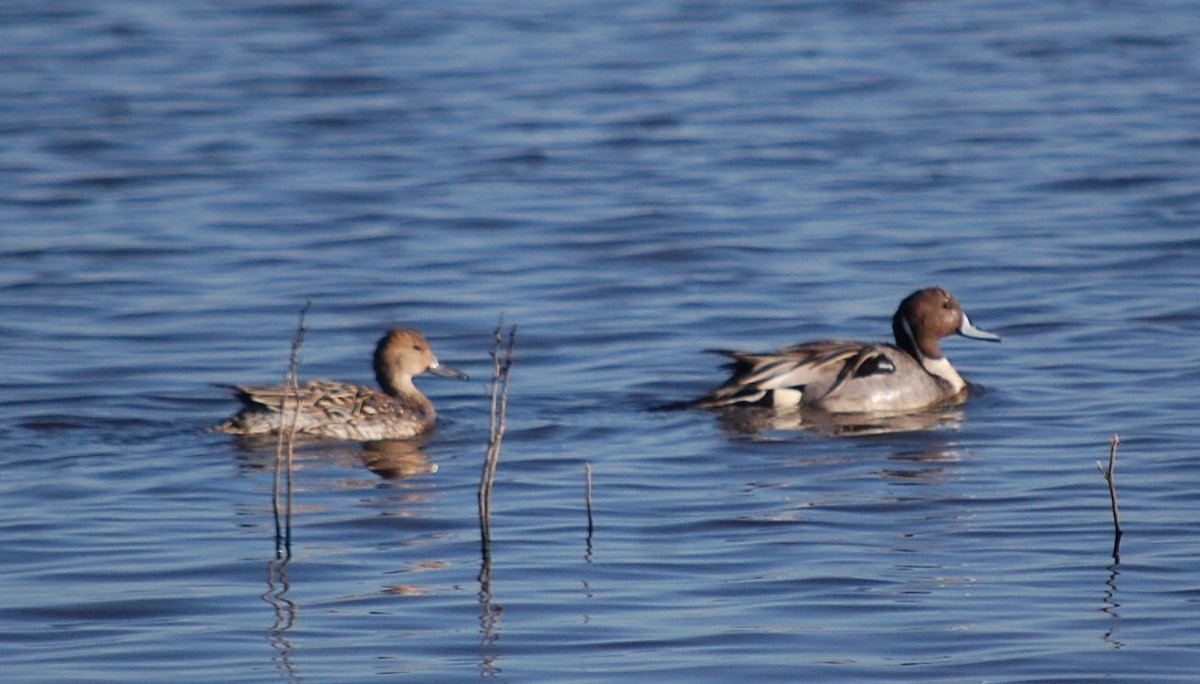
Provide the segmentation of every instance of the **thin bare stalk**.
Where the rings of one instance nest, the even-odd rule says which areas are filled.
[[[585,474],[585,499],[587,512],[588,526],[588,538],[591,538],[594,528],[592,485],[592,468],[590,462],[585,462],[584,466]]]
[[[585,499],[588,524],[587,528],[585,560],[590,563],[592,559],[592,543],[594,528],[592,487],[592,468],[590,462],[585,462],[584,466],[585,476]]]
[[[493,374],[491,386],[491,400],[489,412],[489,442],[482,471],[478,497],[482,548],[482,561],[478,579],[480,584],[479,599],[482,609],[480,619],[484,656],[481,665],[481,674],[486,677],[495,677],[499,671],[495,666],[495,656],[488,651],[498,637],[502,607],[494,601],[491,583],[491,568],[490,499],[498,464],[501,444],[507,426],[506,419],[509,374],[512,365],[515,339],[515,325],[509,329],[507,344],[502,357],[501,350],[504,345],[503,318],[495,331],[493,347],[490,353],[493,360]]]
[[[494,334],[493,347],[490,353],[493,361],[493,373],[491,385],[491,399],[489,413],[489,443],[482,472],[478,499],[481,534],[485,564],[490,554],[490,499],[499,459],[501,444],[507,425],[506,418],[509,377],[512,364],[516,326],[511,326],[507,334],[506,346],[502,318]]]
[[[290,558],[293,502],[293,478],[294,444],[300,404],[298,379],[299,351],[307,331],[306,316],[311,306],[311,301],[306,301],[299,314],[298,326],[292,340],[289,364],[285,379],[286,390],[281,398],[280,417],[280,427],[277,433],[277,445],[274,466],[273,506],[276,535],[276,557],[282,559]],[[286,500],[282,517],[280,501],[281,476],[285,476]]]
[[[1118,504],[1118,499],[1115,482],[1115,467],[1117,447],[1121,443],[1118,435],[1114,433],[1110,441],[1110,451],[1107,469],[1103,467],[1100,461],[1095,462],[1097,467],[1103,475],[1108,485],[1114,528],[1114,540],[1112,554],[1114,561],[1119,562],[1120,543],[1123,535],[1123,531],[1120,519]]]

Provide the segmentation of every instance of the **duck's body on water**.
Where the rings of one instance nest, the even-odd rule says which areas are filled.
[[[694,402],[701,407],[722,407],[740,405],[761,405],[777,407],[807,407],[829,413],[880,413],[916,411],[962,398],[968,385],[943,354],[938,340],[954,333],[977,339],[999,341],[999,336],[975,328],[953,295],[941,288],[933,287],[917,291],[902,301],[892,320],[895,344],[835,340],[805,343],[766,353],[716,350],[731,359],[731,377],[721,386]]]
[[[282,424],[290,428],[294,415],[296,434],[347,440],[368,441],[413,438],[430,429],[436,420],[436,410],[431,401],[415,387],[413,377],[425,372],[447,378],[466,379],[466,375],[439,362],[422,334],[414,330],[401,328],[389,331],[377,344],[374,356],[374,368],[377,380],[382,390],[339,381],[315,380],[299,384],[298,393],[284,385],[260,386],[232,386],[233,390],[243,405],[241,411],[214,428],[224,432],[247,435],[276,433]],[[281,414],[286,396],[287,412]]]

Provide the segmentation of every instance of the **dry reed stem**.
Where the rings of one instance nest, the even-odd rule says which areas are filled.
[[[585,462],[584,466],[585,472],[585,499],[587,512],[588,526],[588,537],[591,537],[594,530],[593,505],[592,488],[592,468],[590,462]]]
[[[491,399],[489,413],[489,443],[482,472],[478,498],[479,504],[480,527],[485,561],[490,554],[490,499],[499,459],[501,444],[507,425],[506,418],[509,377],[513,359],[516,326],[511,326],[507,334],[507,345],[505,346],[503,323],[502,318],[494,333],[493,347],[490,353],[493,361],[493,375],[491,385]],[[501,347],[504,347],[504,353],[501,357]]]
[[[306,316],[311,306],[311,299],[300,309],[298,326],[292,340],[289,364],[285,377],[286,391],[281,398],[280,425],[277,435],[276,455],[274,467],[273,507],[276,531],[276,557],[282,559],[291,558],[291,535],[293,503],[293,477],[294,443],[299,410],[298,353],[307,332]],[[286,499],[283,524],[280,515],[280,480],[286,464]],[[289,399],[293,401],[289,412]]]
[[[489,442],[481,477],[479,493],[479,507],[482,559],[478,580],[480,585],[479,598],[483,611],[480,617],[483,649],[489,649],[498,637],[499,623],[503,608],[494,601],[491,586],[491,571],[490,498],[498,463],[501,444],[506,427],[506,417],[509,373],[513,362],[513,352],[515,340],[515,326],[510,327],[507,346],[502,359],[500,351],[503,344],[503,318],[495,331],[492,351],[493,369],[489,415]],[[481,674],[486,677],[494,677],[498,672],[494,663],[494,656],[486,653],[481,668]]]
[[[1123,535],[1123,530],[1121,525],[1118,504],[1118,500],[1115,482],[1115,465],[1117,448],[1120,443],[1119,437],[1115,432],[1110,441],[1110,451],[1107,469],[1103,467],[1100,461],[1095,462],[1097,467],[1103,475],[1108,485],[1114,528],[1114,540],[1112,555],[1115,561],[1119,561],[1120,542]]]
[[[594,527],[592,485],[592,468],[590,462],[585,461],[584,465],[585,483],[585,501],[587,513],[587,532],[585,540],[585,546],[584,561],[591,564],[593,556],[593,539]]]

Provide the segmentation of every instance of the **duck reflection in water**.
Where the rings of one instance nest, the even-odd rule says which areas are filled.
[[[316,465],[364,466],[383,479],[401,479],[438,472],[438,465],[431,462],[424,449],[424,440],[382,440],[357,443],[335,443],[310,437],[298,436],[293,444],[294,457],[293,466],[299,469]],[[268,470],[274,467],[277,438],[273,436],[255,435],[238,435],[236,441],[241,453],[242,466],[249,470]]]
[[[770,432],[789,432],[804,431],[831,437],[865,436],[961,427],[966,415],[959,405],[942,405],[931,411],[899,414],[859,413],[838,414],[815,410],[802,410],[798,407],[780,409],[772,407],[750,406],[720,411],[717,416],[718,423],[725,432],[737,436],[755,435],[761,437]]]

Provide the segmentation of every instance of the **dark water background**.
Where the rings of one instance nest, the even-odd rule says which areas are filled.
[[[8,682],[514,681],[1192,682],[1200,671],[1198,396],[1200,353],[1200,6],[1190,2],[392,2],[361,0],[173,3],[71,0],[0,5],[0,678]],[[731,432],[707,412],[651,412],[656,403],[695,396],[722,379],[708,347],[767,349],[822,336],[885,338],[894,305],[912,289],[935,282],[956,291],[977,325],[1004,335],[1001,346],[951,339],[947,353],[979,388],[958,418],[936,430],[844,439],[791,431]],[[271,453],[202,430],[234,409],[216,383],[281,380],[300,306],[312,299],[301,375],[370,382],[369,349],[383,329],[402,322],[425,330],[443,359],[473,374],[473,383],[422,382],[443,413],[438,431],[417,450],[379,455],[348,444],[317,445],[300,453],[292,562],[274,563]],[[506,438],[495,491],[491,583],[482,583],[475,494],[486,442],[488,349],[498,317],[519,326]],[[1123,437],[1117,468],[1126,538],[1114,564],[1107,490],[1095,467],[1115,431]],[[595,531],[587,535],[583,464],[594,468]]]

